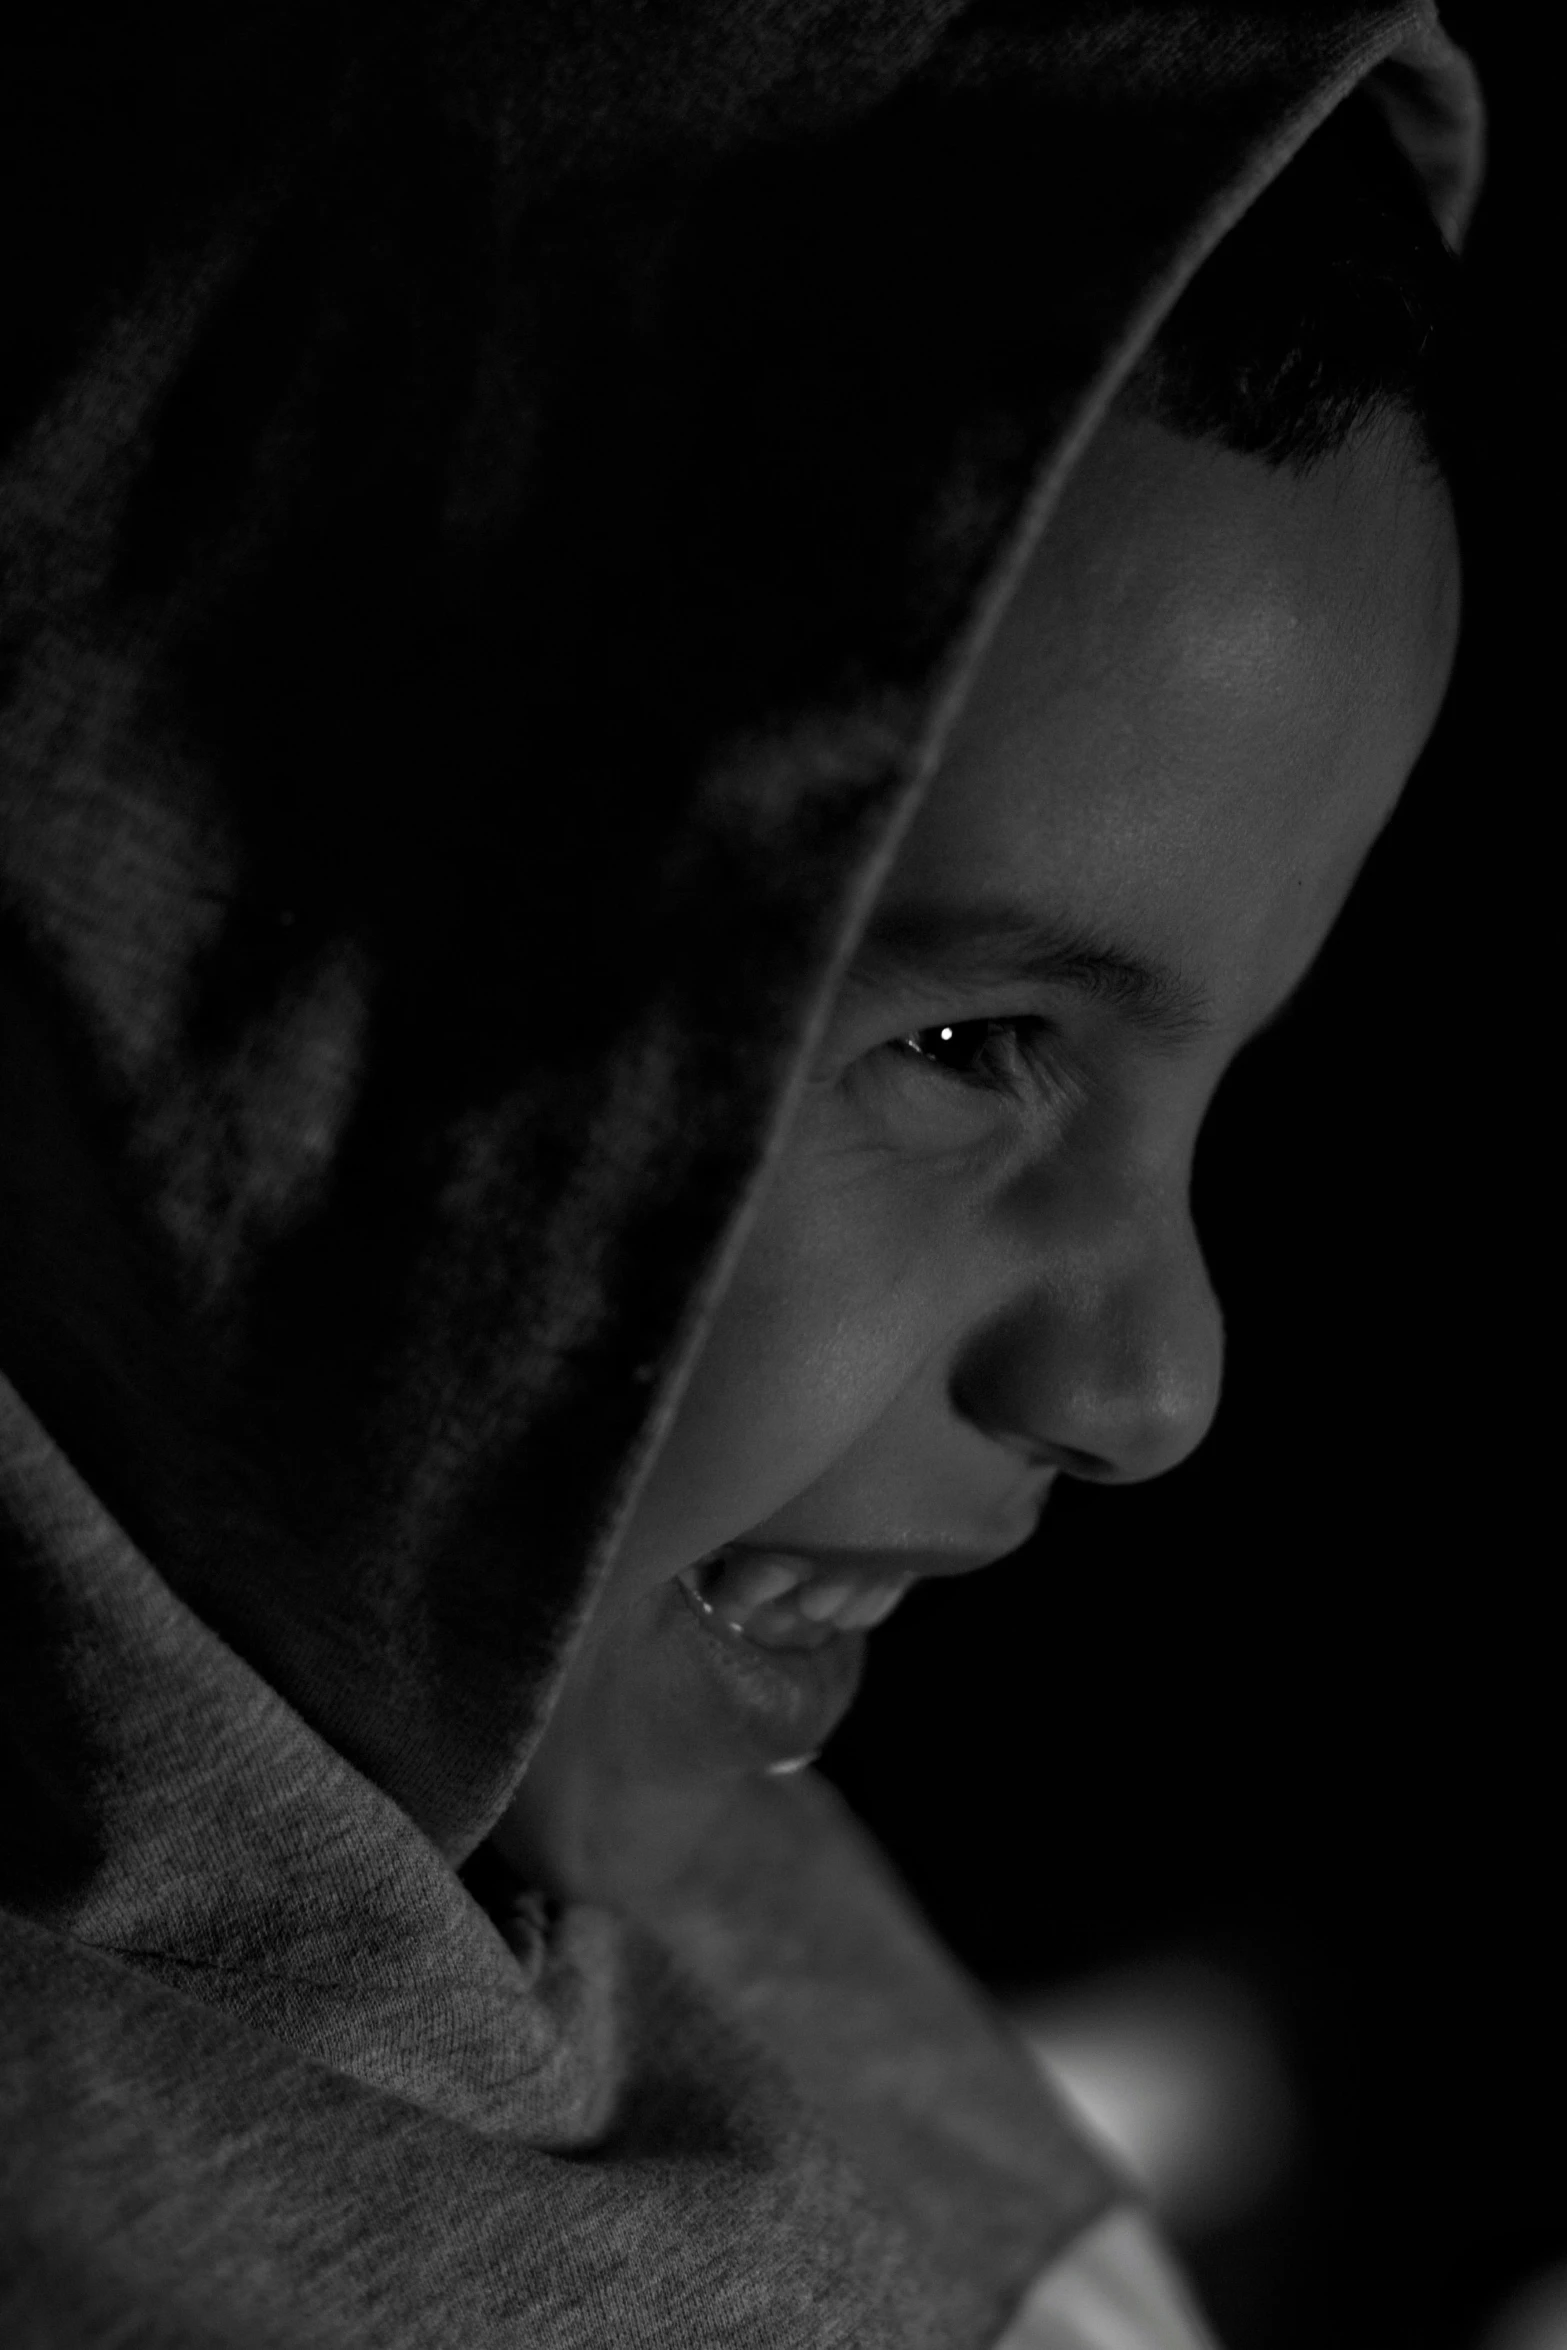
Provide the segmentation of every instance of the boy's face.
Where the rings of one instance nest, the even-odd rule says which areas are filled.
[[[1458,625],[1457,553],[1446,493],[1415,467],[1402,427],[1371,432],[1304,479],[1119,415],[1098,435],[1010,604],[840,1000],[795,1123],[519,1806],[518,1845],[562,1851],[611,1789],[773,1767],[820,1745],[853,1693],[868,1619],[912,1580],[993,1562],[1029,1536],[1058,1474],[1127,1482],[1171,1468],[1203,1438],[1219,1398],[1223,1328],[1189,1212],[1190,1173],[1200,1123],[1228,1062],[1284,1002],[1315,957],[1436,716]]]

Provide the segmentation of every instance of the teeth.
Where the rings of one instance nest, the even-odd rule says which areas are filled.
[[[821,1633],[867,1630],[884,1621],[908,1590],[912,1578],[904,1577],[870,1586],[840,1578],[813,1578],[808,1564],[775,1554],[753,1555],[721,1553],[711,1565],[684,1577],[703,1609],[719,1617],[732,1631],[749,1631],[765,1641],[786,1638],[791,1624]]]
[[[801,1614],[817,1624],[829,1624],[841,1630],[866,1630],[884,1621],[907,1591],[910,1578],[868,1587],[840,1581],[825,1581],[811,1585],[796,1602]]]
[[[806,1581],[807,1567],[777,1557],[731,1558],[723,1559],[703,1580],[701,1595],[707,1605],[736,1628],[742,1628],[759,1609],[776,1601]]]
[[[844,1612],[855,1598],[855,1587],[848,1582],[827,1580],[814,1583],[801,1596],[797,1603],[801,1613],[813,1622],[842,1621]]]
[[[874,1588],[864,1594],[838,1620],[847,1629],[870,1629],[884,1621],[898,1604],[908,1587],[905,1581]]]

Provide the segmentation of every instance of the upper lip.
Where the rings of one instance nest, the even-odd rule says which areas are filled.
[[[724,1546],[728,1552],[745,1556],[772,1556],[801,1560],[824,1578],[840,1576],[870,1584],[960,1575],[988,1567],[1018,1548],[1028,1538],[1026,1532],[1010,1543],[977,1547],[956,1544],[922,1548],[888,1548],[828,1547],[787,1542],[739,1542]]]

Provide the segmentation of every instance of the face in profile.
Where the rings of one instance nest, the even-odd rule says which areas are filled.
[[[1434,721],[1457,637],[1457,554],[1448,502],[1396,422],[1371,428],[1305,477],[1115,414],[1088,453],[1008,606],[838,1002],[795,1120],[509,1829],[518,1851],[569,1876],[620,1789],[697,1783],[784,1765],[820,1746],[854,1693],[868,1633],[920,1578],[980,1569],[1029,1537],[1061,1475],[1116,1483],[1159,1475],[1201,1443],[1220,1398],[1224,1333],[1189,1207],[1196,1137],[1225,1068],[1284,1005],[1318,952]]]

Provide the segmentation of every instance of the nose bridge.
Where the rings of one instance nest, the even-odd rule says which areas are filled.
[[[1203,1439],[1217,1408],[1223,1356],[1222,1320],[1191,1216],[1189,1150],[1083,1169],[1068,1190],[1052,1181],[1046,1196],[1014,1203],[1026,1237],[1014,1290],[960,1368],[959,1404],[995,1436],[1053,1459],[1070,1471],[1108,1481],[1143,1480],[1177,1464]]]

